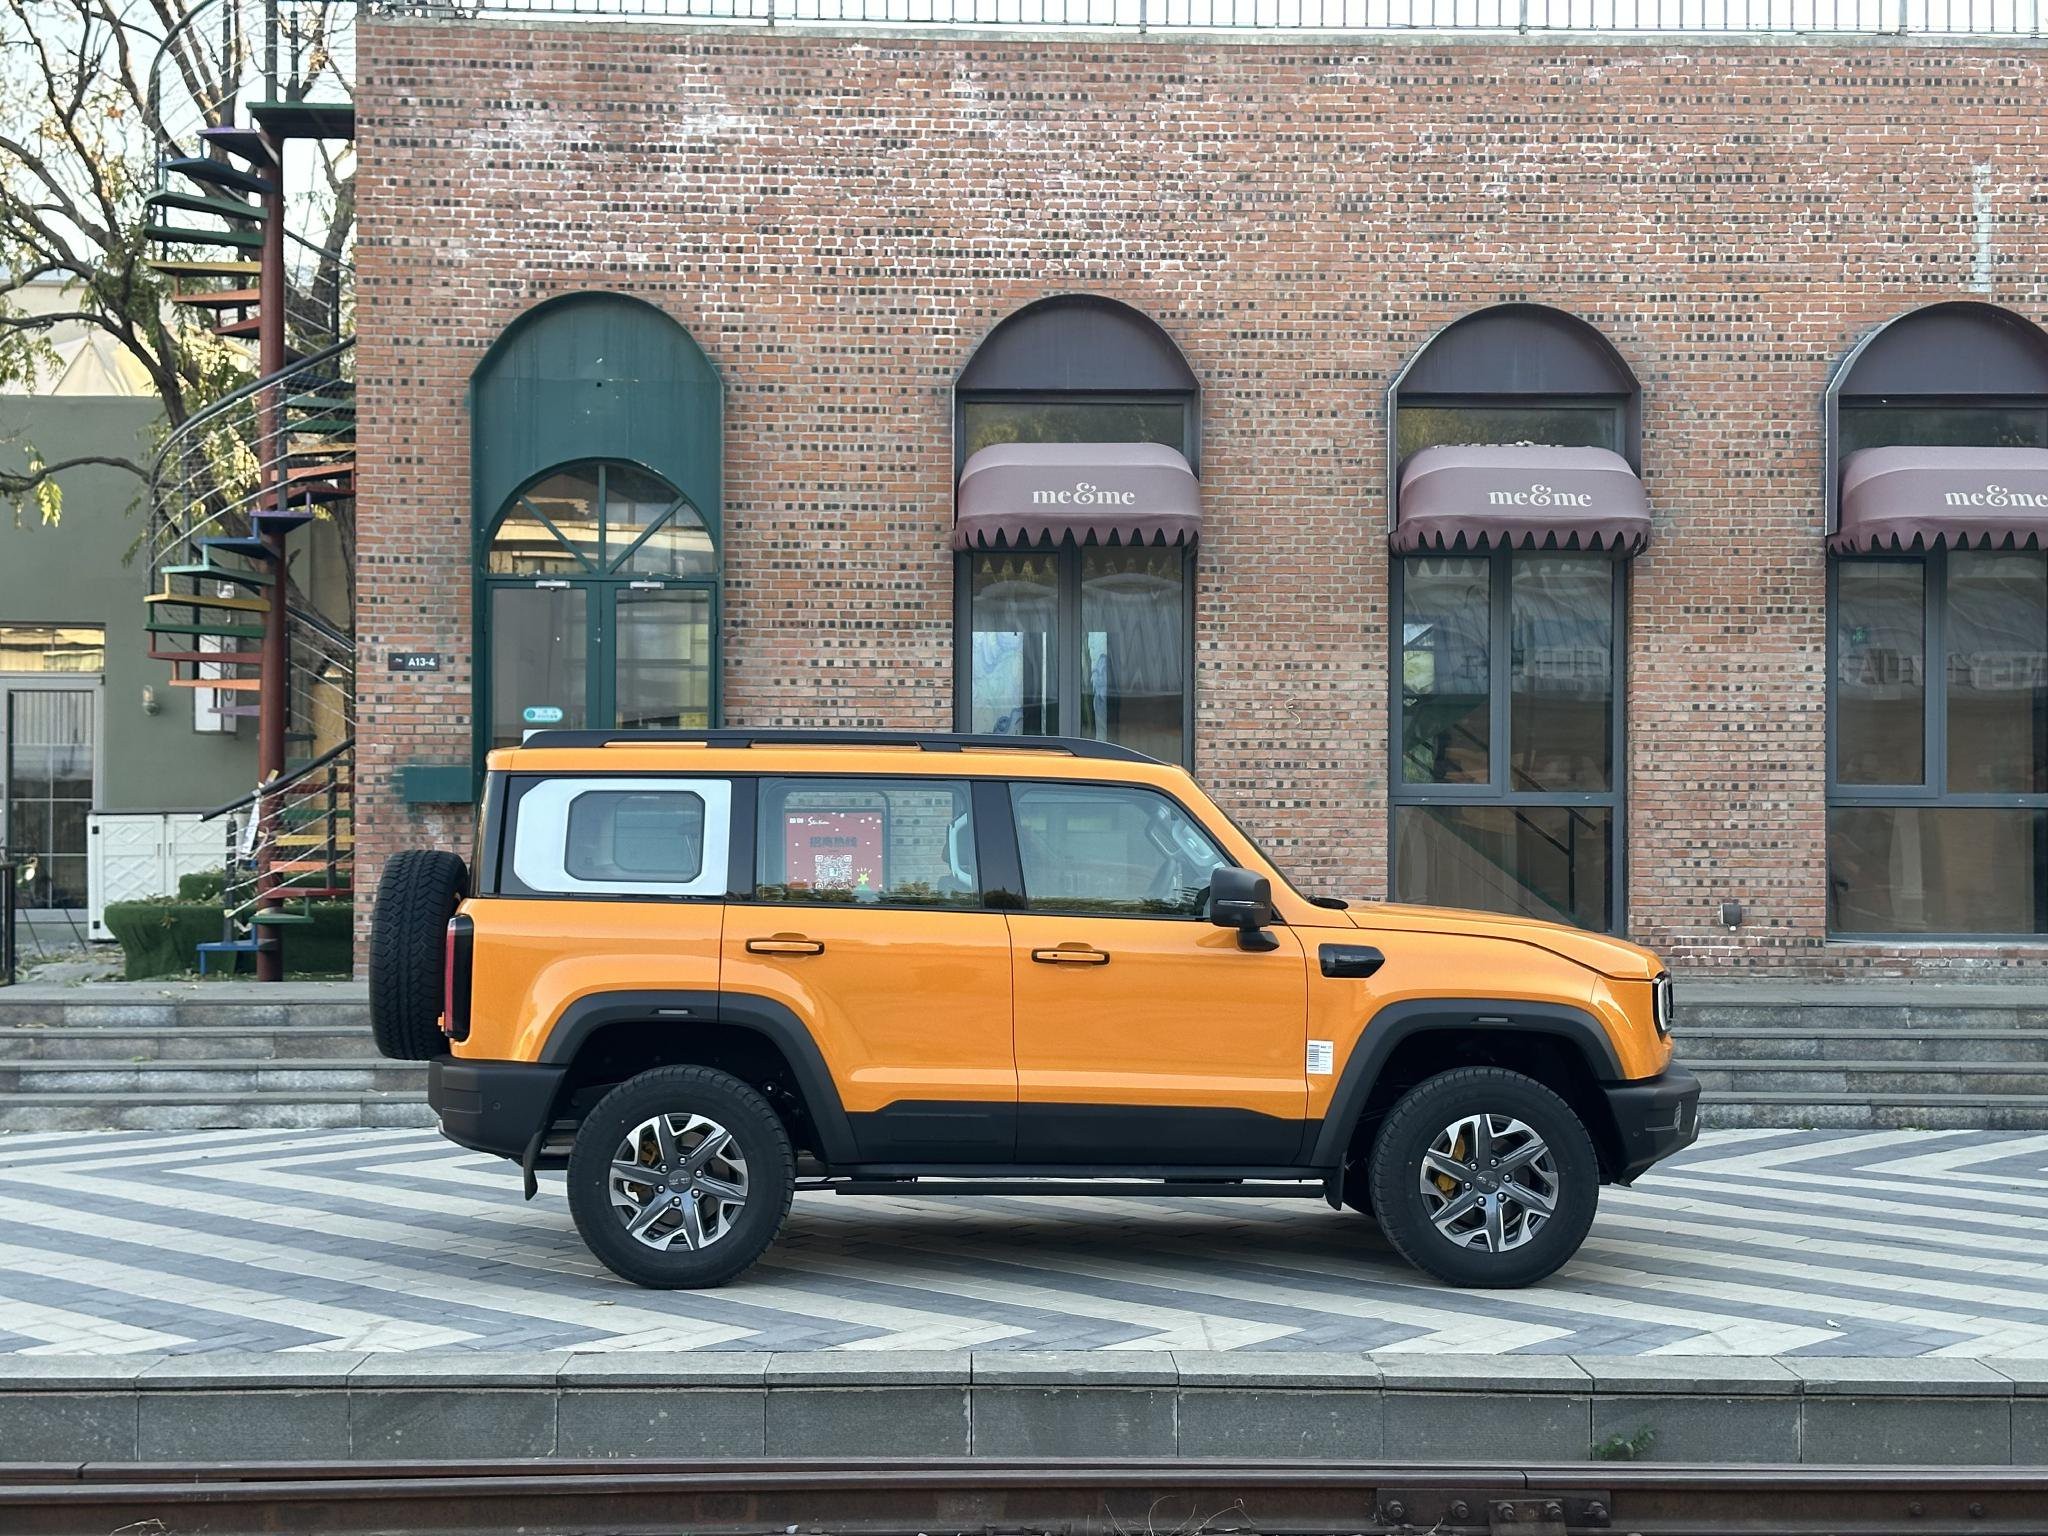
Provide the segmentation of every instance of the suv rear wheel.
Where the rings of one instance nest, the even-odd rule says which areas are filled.
[[[598,1102],[576,1133],[567,1175],[571,1214],[588,1247],[614,1274],[650,1288],[701,1288],[719,1285],[743,1272],[772,1244],[790,1207],[795,1183],[795,1157],[786,1130],[761,1094],[729,1073],[682,1065],[647,1071],[619,1085]]]
[[[1499,1068],[1464,1068],[1433,1077],[1408,1091],[1386,1116],[1372,1154],[1369,1185],[1381,1229],[1401,1254],[1430,1275],[1462,1288],[1508,1288],[1528,1285],[1553,1273],[1576,1253],[1590,1228],[1598,1200],[1599,1169],[1590,1134],[1569,1106],[1549,1088],[1526,1076]]]

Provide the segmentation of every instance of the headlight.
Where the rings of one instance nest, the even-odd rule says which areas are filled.
[[[1659,1036],[1668,1038],[1671,1033],[1673,1020],[1673,984],[1669,973],[1662,973],[1653,980],[1653,1019]]]

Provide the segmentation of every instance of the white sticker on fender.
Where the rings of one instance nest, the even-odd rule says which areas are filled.
[[[1333,1071],[1333,1045],[1332,1041],[1311,1039],[1307,1043],[1307,1054],[1306,1069],[1308,1075],[1330,1075]]]

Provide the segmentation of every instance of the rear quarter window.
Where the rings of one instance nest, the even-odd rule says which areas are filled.
[[[726,893],[731,799],[730,781],[707,779],[555,778],[525,786],[513,809],[509,865],[513,877],[505,894],[721,897]]]

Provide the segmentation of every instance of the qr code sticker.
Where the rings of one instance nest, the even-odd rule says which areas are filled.
[[[821,853],[816,855],[814,866],[817,885],[835,888],[851,887],[854,880],[854,857],[851,852],[843,853]]]

